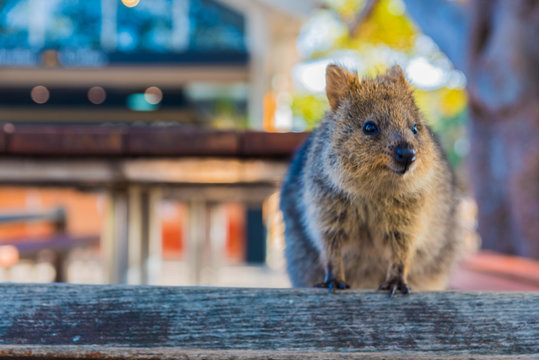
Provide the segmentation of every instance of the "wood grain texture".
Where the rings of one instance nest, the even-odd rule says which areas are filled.
[[[8,133],[0,129],[0,153],[6,152],[6,156],[72,157],[109,155],[118,157],[149,156],[208,156],[231,157],[289,158],[309,134],[293,132],[285,133],[271,133],[259,131],[223,131],[177,126],[160,127],[156,126],[110,126],[88,125],[40,125],[18,124]]]
[[[238,155],[239,149],[239,133],[228,131],[211,131],[196,129],[188,129],[180,127],[156,128],[137,128],[135,127],[130,129],[127,144],[126,153],[136,155],[179,155],[183,156],[202,155],[212,155],[229,156]]]
[[[2,284],[0,291],[0,356],[23,357],[39,357],[35,351],[54,353],[64,352],[63,358],[91,358],[90,353],[108,354],[114,358],[161,358],[150,354],[161,348],[167,348],[169,358],[294,358],[313,355],[314,358],[352,358],[359,354],[367,358],[393,358],[396,353],[402,358],[487,358],[513,356],[531,358],[539,353],[539,293],[460,293],[456,292],[420,293],[392,298],[383,293],[352,291],[333,294],[317,289],[263,289],[162,287],[105,285],[99,286],[55,284],[38,285]]]
[[[278,156],[289,157],[294,153],[310,134],[309,132],[298,132],[274,133],[255,131],[250,131],[242,134],[241,140],[241,151],[243,156]]]
[[[38,156],[108,155],[121,155],[123,151],[126,133],[125,129],[121,127],[75,126],[53,126],[49,125],[37,126],[19,126],[15,127],[14,133],[9,135],[8,149],[6,150],[11,154],[19,154]]]
[[[141,348],[90,345],[76,346],[6,346],[0,345],[0,357],[8,359],[71,359],[75,360],[98,359],[120,360],[129,359],[147,360],[164,359],[188,359],[192,360],[213,359],[224,359],[237,360],[250,359],[257,360],[268,359],[277,360],[300,359],[326,360],[339,359],[386,360],[488,360],[517,359],[536,360],[538,356],[530,355],[480,355],[464,353],[460,354],[444,354],[429,352],[350,352],[324,351],[264,350],[220,350],[188,349],[173,347],[163,347]]]

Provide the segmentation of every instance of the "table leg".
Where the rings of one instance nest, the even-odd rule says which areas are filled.
[[[160,220],[158,212],[158,206],[161,199],[161,191],[157,188],[144,188],[133,184],[127,190],[121,189],[112,190],[107,194],[108,212],[105,218],[103,241],[104,254],[107,274],[106,278],[109,283],[152,284],[158,284],[160,277],[162,252],[161,247],[161,233]]]

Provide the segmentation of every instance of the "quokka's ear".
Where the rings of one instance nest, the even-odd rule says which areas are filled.
[[[390,68],[390,69],[386,71],[386,73],[382,75],[383,80],[388,80],[392,82],[407,86],[409,85],[406,79],[406,77],[402,69],[399,65],[395,65]]]
[[[357,74],[353,74],[344,68],[334,64],[329,64],[326,69],[326,93],[331,109],[335,110],[347,95],[349,93],[350,89],[358,85],[359,80],[358,79]]]

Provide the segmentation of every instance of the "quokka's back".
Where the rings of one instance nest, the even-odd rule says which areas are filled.
[[[293,287],[314,286],[327,287],[331,290],[351,287],[374,288],[379,287],[393,294],[397,291],[408,293],[410,287],[414,289],[441,289],[446,287],[450,270],[455,262],[459,246],[456,216],[457,198],[453,173],[435,136],[422,118],[414,101],[412,92],[400,67],[396,66],[375,79],[359,80],[357,76],[336,65],[329,65],[326,74],[326,91],[331,109],[295,155],[282,187],[281,204],[285,225],[285,235],[287,268]]]

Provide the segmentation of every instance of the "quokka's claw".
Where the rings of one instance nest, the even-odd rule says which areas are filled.
[[[336,289],[340,290],[349,289],[350,287],[349,285],[343,282],[341,282],[335,279],[332,279],[327,281],[315,284],[314,287],[321,288],[328,288],[330,292],[334,293]]]
[[[389,296],[392,297],[396,294],[397,290],[398,291],[403,294],[409,294],[410,290],[408,286],[403,280],[403,279],[399,277],[395,277],[388,280],[381,285],[380,286],[378,290],[381,291],[389,291]]]

